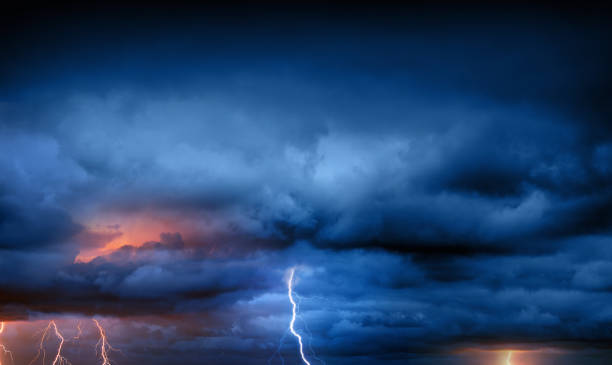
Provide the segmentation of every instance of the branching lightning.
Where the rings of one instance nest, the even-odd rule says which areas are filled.
[[[55,322],[51,321],[56,336],[60,339],[60,344],[59,344],[57,352],[53,362],[52,365],[69,365],[70,363],[68,360],[61,355],[62,348],[64,344],[65,340],[64,338],[59,331]]]
[[[14,360],[12,352],[3,344],[0,343],[0,351],[2,351],[4,355],[6,355],[10,357],[12,362],[14,363]],[[0,322],[0,334],[2,334],[3,333],[5,328],[5,323],[4,322]],[[0,358],[0,365],[2,365],[2,362]]]
[[[303,349],[303,343],[301,335],[295,331],[294,326],[296,320],[297,304],[293,297],[293,280],[295,272],[295,268],[291,268],[290,275],[287,286],[288,288],[288,296],[290,301],[292,305],[292,318],[290,322],[289,328],[291,333],[297,338],[299,345],[299,351],[302,359],[305,364],[311,365],[309,361],[305,357]]]
[[[55,322],[56,321],[51,320],[45,328],[42,333],[41,339],[39,344],[39,348],[36,356],[30,361],[29,365],[33,364],[39,359],[42,353],[42,364],[44,365],[46,357],[46,352],[44,346],[45,341],[49,334],[49,330],[53,329],[54,334],[60,340],[56,354],[52,363],[52,365],[72,365],[66,358],[61,355],[65,340],[63,336],[60,332]]]
[[[282,347],[284,340],[287,335],[289,331],[288,329],[283,335],[280,340],[277,349],[268,360],[268,365],[271,365],[274,358],[278,355],[282,365],[284,365],[284,359],[281,352]]]
[[[43,359],[42,363],[44,364],[46,355],[46,352],[44,346],[44,342],[48,334],[48,330],[50,325],[50,322],[49,324],[44,330],[43,328],[41,339],[39,345],[38,351],[35,357],[30,361],[29,365],[30,365],[34,364],[40,357],[42,353]]]
[[[98,329],[100,335],[100,339],[96,345],[96,352],[99,350],[100,357],[102,361],[102,365],[111,365],[108,354],[108,350],[115,351],[119,351],[112,347],[109,343],[104,329],[101,325],[98,320],[92,319]]]
[[[311,358],[313,358],[323,365],[326,365],[325,361],[324,361],[317,356],[313,348],[312,347],[312,341],[313,337],[312,333],[309,328],[307,323],[300,315],[300,319],[301,319],[304,326],[304,329],[308,338],[307,342],[310,353]],[[298,310],[299,312],[299,307]]]

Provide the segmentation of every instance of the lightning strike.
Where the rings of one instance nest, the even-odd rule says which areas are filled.
[[[28,365],[32,365],[33,364],[39,359],[41,354],[43,355],[43,359],[42,363],[44,364],[46,355],[46,352],[44,347],[44,343],[45,339],[47,336],[50,323],[49,324],[43,331],[39,345],[38,351],[36,355],[30,362]]]
[[[312,365],[306,358],[304,354],[303,347],[303,343],[301,335],[295,331],[294,326],[296,319],[296,312],[297,304],[293,297],[293,281],[295,270],[295,268],[291,268],[290,272],[290,276],[288,282],[288,296],[290,301],[292,305],[292,317],[289,328],[291,333],[297,338],[299,345],[299,351],[302,359],[305,364]]]
[[[77,333],[72,339],[73,341],[77,341],[79,340],[81,335],[82,335],[81,321],[80,320],[77,324]]]
[[[100,356],[102,360],[102,365],[112,365],[109,359],[108,350],[115,351],[119,351],[112,347],[108,342],[105,330],[100,324],[98,320],[92,319],[98,329],[100,335],[100,339],[96,345],[96,352],[99,347],[100,351]]]
[[[30,361],[29,365],[33,364],[39,359],[42,353],[42,364],[44,365],[46,357],[46,352],[44,346],[45,341],[49,334],[49,330],[53,329],[54,334],[60,340],[56,354],[52,363],[52,365],[72,365],[61,353],[64,345],[65,340],[63,336],[60,332],[55,322],[52,319],[43,331],[39,345],[39,348],[36,356]]]
[[[12,362],[14,363],[14,360],[12,352],[3,344],[0,343],[0,351],[2,351],[4,355],[9,356],[10,356]],[[5,328],[5,323],[4,322],[0,322],[0,334],[2,334],[3,333]],[[2,365],[2,362],[0,358],[0,365]]]
[[[508,354],[506,358],[506,365],[512,365],[511,360],[512,355],[512,351],[508,351]]]
[[[279,344],[276,350],[268,360],[268,365],[271,365],[274,358],[278,355],[282,365],[285,365],[284,359],[281,352],[283,342],[289,331],[287,330],[280,339]]]
[[[70,363],[67,359],[62,356],[61,353],[65,340],[64,338],[59,331],[55,322],[53,321],[52,320],[52,325],[56,336],[60,339],[60,344],[59,344],[57,352],[53,362],[52,365],[69,365]]]

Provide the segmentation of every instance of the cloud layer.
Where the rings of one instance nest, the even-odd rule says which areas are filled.
[[[473,363],[457,354],[466,348],[499,349],[512,345],[526,350],[557,349],[600,364],[612,341],[610,226],[612,222],[612,133],[608,103],[610,31],[596,16],[560,22],[552,11],[539,20],[514,13],[503,21],[494,9],[463,19],[424,10],[399,9],[399,16],[383,11],[368,22],[359,9],[350,16],[336,18],[308,12],[295,25],[293,10],[255,12],[268,23],[183,14],[154,26],[163,14],[154,10],[130,24],[131,12],[82,12],[80,22],[58,13],[46,39],[34,23],[30,31],[12,25],[25,44],[10,44],[14,58],[3,58],[0,122],[0,319],[22,320],[53,316],[104,316],[117,327],[117,339],[130,349],[124,362],[168,363],[169,356],[181,356],[181,364],[200,363],[203,351],[207,362],[234,364],[252,358],[267,361],[287,327],[288,309],[284,279],[287,268],[298,266],[297,292],[302,296],[300,330],[313,332],[308,342],[328,363]],[[284,357],[296,356],[288,341],[280,350]],[[118,26],[106,32],[96,26],[114,20]],[[153,360],[145,348],[165,349]],[[81,36],[67,36],[76,28]],[[125,33],[121,43],[113,37]]]

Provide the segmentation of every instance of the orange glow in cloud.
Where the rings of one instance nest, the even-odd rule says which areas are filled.
[[[87,231],[99,235],[113,238],[100,247],[82,248],[78,256],[76,257],[75,262],[88,262],[97,257],[108,254],[121,247],[127,245],[138,247],[144,243],[150,241],[159,241],[161,233],[168,232],[172,233],[177,232],[183,234],[187,230],[176,221],[171,219],[149,216],[124,216],[120,217],[99,219],[89,223],[85,224]]]
[[[546,358],[550,359],[563,354],[563,350],[551,348],[527,349],[481,349],[469,348],[457,351],[457,355],[468,358],[470,362],[475,365],[536,365]]]
[[[535,364],[534,360],[537,356],[539,351],[537,350],[528,351],[520,350],[503,350],[499,351],[496,351],[496,353],[501,360],[499,363],[501,365],[533,365]]]

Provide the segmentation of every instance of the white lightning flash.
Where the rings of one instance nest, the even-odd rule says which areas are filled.
[[[512,355],[512,351],[508,351],[508,354],[506,360],[506,365],[512,365],[511,361]]]
[[[291,333],[298,339],[300,355],[304,363],[308,365],[312,365],[306,358],[304,354],[303,347],[303,343],[301,335],[295,331],[294,326],[296,320],[297,304],[293,297],[293,281],[295,270],[295,268],[290,268],[290,276],[288,282],[288,296],[290,301],[292,305],[292,317],[289,328]]]
[[[7,348],[4,344],[0,343],[0,351],[5,355],[11,356],[10,357],[11,359],[14,364],[14,360],[12,352]],[[5,326],[4,322],[0,322],[0,334],[2,334],[4,332]],[[0,361],[0,365],[2,365],[2,361]]]

